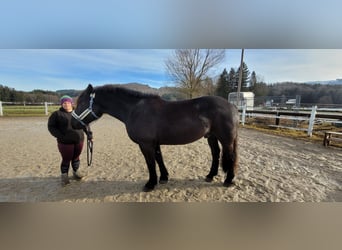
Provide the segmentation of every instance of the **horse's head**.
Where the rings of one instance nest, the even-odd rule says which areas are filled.
[[[73,128],[78,129],[85,128],[88,124],[102,116],[102,112],[100,111],[99,106],[96,102],[95,99],[95,92],[91,84],[89,84],[87,88],[79,95],[77,102],[76,109],[72,112],[72,116],[73,118],[71,122]]]

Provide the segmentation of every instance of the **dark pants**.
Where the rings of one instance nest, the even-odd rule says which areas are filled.
[[[78,144],[66,144],[58,143],[58,147],[59,151],[61,154],[62,158],[61,169],[61,173],[68,173],[69,169],[71,163],[73,169],[75,172],[79,168],[80,162],[79,157],[82,151],[84,142],[83,141]]]

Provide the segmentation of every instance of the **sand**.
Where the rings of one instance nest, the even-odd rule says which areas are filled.
[[[86,166],[86,147],[81,155],[81,168],[88,175],[80,182],[72,180],[69,186],[62,188],[60,184],[60,157],[55,140],[47,130],[47,117],[14,118],[0,117],[0,202],[163,202],[181,202],[185,201],[206,202],[266,202],[270,201],[293,202],[342,201],[342,148],[325,147],[317,143],[272,135],[249,129],[239,128],[239,166],[234,186],[227,188],[221,186],[224,178],[222,169],[212,183],[205,183],[204,178],[210,169],[211,159],[209,147],[205,138],[186,145],[161,147],[165,163],[171,177],[167,184],[158,185],[154,191],[147,193],[142,192],[142,188],[148,178],[148,171],[143,157],[137,145],[128,138],[124,125],[113,117],[105,116],[91,125],[94,135],[94,150],[93,163],[91,167]]]

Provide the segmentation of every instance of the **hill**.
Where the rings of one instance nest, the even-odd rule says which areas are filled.
[[[335,79],[337,80],[332,80],[318,81],[314,81],[304,82],[307,84],[322,84],[333,85],[337,85],[341,84],[342,86],[342,79]]]
[[[325,104],[342,104],[342,79],[338,79],[331,81],[317,81],[309,83],[299,83],[287,82],[267,85],[262,83],[264,90],[261,94],[256,92],[255,98],[271,96],[272,97],[289,96],[294,97],[300,94],[301,98],[301,103],[307,103],[312,104],[316,103]],[[15,102],[38,103],[47,101],[53,103],[59,103],[59,98],[63,95],[69,95],[74,98],[78,96],[82,90],[68,89],[54,91],[48,91],[36,90],[28,92],[20,91],[16,91],[15,89],[0,85],[0,101],[5,102]],[[133,83],[121,84],[112,84],[119,86],[147,93],[159,94],[164,100],[179,100],[186,99],[186,97],[181,91],[181,89],[174,87],[169,87],[153,88],[148,85],[134,82]]]
[[[147,93],[159,94],[158,89],[150,87],[150,86],[146,84],[134,83],[127,83],[125,84],[114,84],[112,85],[126,88],[142,92]]]
[[[170,100],[176,100],[185,99],[185,96],[180,93],[178,89],[178,88],[173,87],[169,87],[153,88],[146,84],[134,83],[127,83],[125,84],[112,84],[112,85],[126,88],[138,91],[145,93],[150,93],[160,95],[163,99]],[[68,95],[72,97],[76,97],[80,94],[82,90],[68,89],[64,89],[66,90],[59,90],[55,91],[61,96],[64,95]]]

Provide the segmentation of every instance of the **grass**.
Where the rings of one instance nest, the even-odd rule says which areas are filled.
[[[6,116],[16,117],[31,116],[45,116],[45,106],[33,106],[13,105],[10,106],[3,106],[3,115]],[[59,109],[60,106],[56,105],[49,105],[48,108],[48,112],[49,114]]]

